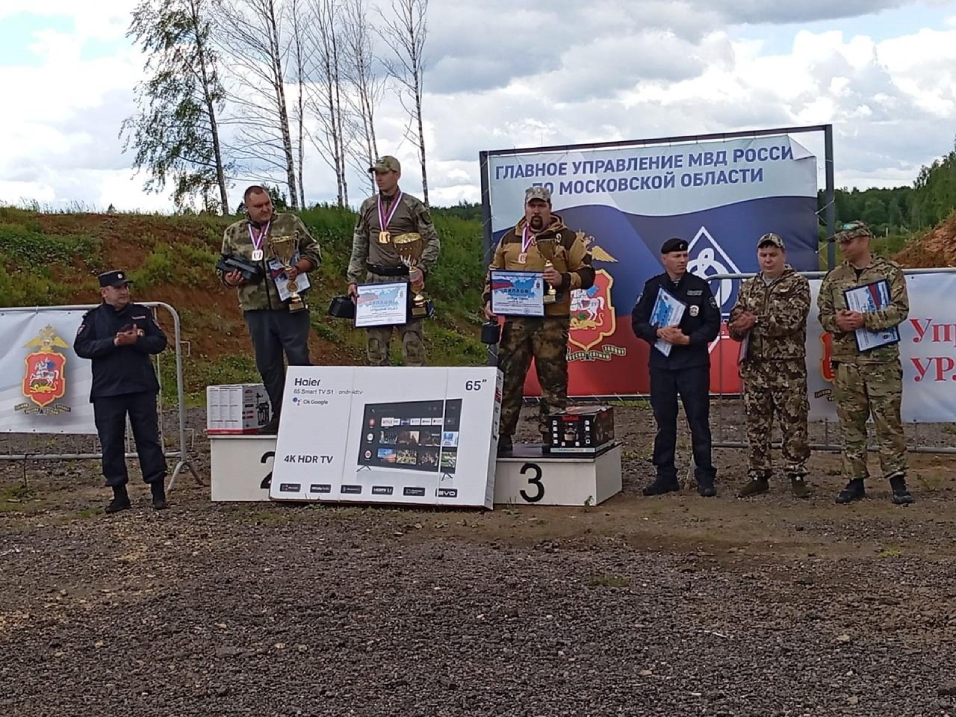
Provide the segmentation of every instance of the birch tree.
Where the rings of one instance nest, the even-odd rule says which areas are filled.
[[[380,30],[381,37],[394,52],[394,56],[385,59],[384,63],[388,74],[398,85],[400,102],[411,120],[406,128],[406,136],[416,147],[421,167],[424,204],[429,205],[426,159],[426,147],[423,124],[423,79],[425,67],[424,50],[427,34],[427,18],[428,0],[392,0],[390,18]]]
[[[195,197],[200,197],[203,209],[229,214],[227,172],[230,168],[220,137],[220,116],[226,99],[219,73],[219,58],[210,40],[211,25],[208,0],[144,0],[135,8],[127,35],[142,49],[147,58],[144,69],[147,76],[135,89],[136,114],[123,122],[120,133],[124,140],[124,151],[134,149],[134,168],[147,170],[150,176],[145,185],[147,191],[161,192],[171,180],[173,184],[173,202],[182,209]]]

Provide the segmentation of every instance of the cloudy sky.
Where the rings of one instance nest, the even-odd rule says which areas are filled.
[[[766,127],[834,123],[837,186],[892,186],[912,183],[920,166],[951,150],[956,132],[956,1],[822,0],[781,3],[749,0],[558,0],[526,6],[511,0],[430,0],[425,109],[433,205],[479,200],[477,155],[480,150],[733,131]],[[143,176],[133,173],[119,137],[120,122],[133,112],[133,89],[142,76],[143,58],[124,36],[136,0],[0,0],[0,83],[7,101],[0,115],[0,203],[17,204],[36,199],[43,206],[170,210],[169,197],[142,193]],[[420,188],[413,147],[401,140],[403,120],[398,102],[388,95],[381,110],[380,151],[397,155],[406,166],[403,187],[415,194]],[[334,198],[334,177],[314,153],[306,159],[306,193],[309,203]],[[365,192],[361,177],[351,177],[353,204]],[[807,147],[822,156],[822,139],[807,139]]]

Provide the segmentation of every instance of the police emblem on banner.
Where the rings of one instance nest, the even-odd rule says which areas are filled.
[[[22,381],[22,395],[33,403],[26,402],[15,406],[15,410],[30,415],[57,415],[71,410],[70,406],[55,402],[66,394],[67,386],[65,372],[66,356],[56,350],[69,348],[68,344],[58,336],[53,326],[47,325],[35,337],[25,344],[25,348],[39,348],[25,357],[25,369]]]
[[[570,343],[586,351],[597,345],[605,338],[614,334],[616,327],[616,317],[611,300],[611,290],[613,279],[608,272],[602,269],[596,271],[594,283],[588,290],[574,290],[571,295],[570,318]]]
[[[720,274],[728,274],[739,273],[739,268],[730,256],[706,228],[702,226],[688,247],[689,259],[686,271],[704,279]],[[737,293],[741,280],[737,279],[711,280],[711,288],[723,318],[726,319],[736,300]]]

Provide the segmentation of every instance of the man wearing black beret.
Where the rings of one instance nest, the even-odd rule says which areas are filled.
[[[691,432],[695,471],[699,495],[709,497],[716,495],[714,484],[716,471],[712,463],[709,418],[709,387],[710,369],[709,344],[719,335],[721,319],[719,309],[707,281],[687,272],[688,242],[679,238],[670,238],[661,247],[661,259],[666,272],[647,280],[632,313],[632,327],[636,336],[650,344],[649,365],[651,403],[657,425],[653,456],[656,473],[656,480],[643,491],[644,495],[657,495],[679,490],[675,460],[675,448],[677,435],[678,395],[683,404]],[[685,306],[680,320],[672,325],[661,325],[653,313],[661,292]]]
[[[128,417],[134,435],[143,481],[150,485],[153,508],[160,510],[168,507],[164,486],[167,467],[158,432],[157,396],[159,385],[151,360],[151,355],[160,353],[167,347],[167,339],[148,308],[130,301],[129,278],[122,270],[111,270],[98,275],[103,303],[83,317],[74,342],[75,354],[92,361],[92,383],[90,400],[93,404],[95,422],[102,449],[102,466],[107,485],[113,489],[113,499],[106,509],[106,513],[115,513],[132,507],[127,491],[128,476],[126,464],[125,431]]]

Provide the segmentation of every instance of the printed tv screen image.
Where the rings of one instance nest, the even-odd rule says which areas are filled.
[[[369,404],[365,406],[362,428],[362,440],[359,448],[358,465],[364,468],[384,467],[452,474],[456,468],[462,399],[447,400],[441,400]]]

